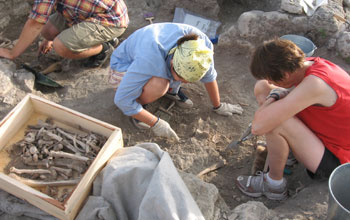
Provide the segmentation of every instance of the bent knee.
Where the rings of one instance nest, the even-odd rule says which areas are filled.
[[[274,87],[273,85],[269,84],[267,80],[260,80],[258,81],[257,81],[254,87],[254,94],[256,98],[256,99],[259,104],[260,105],[265,102],[266,98],[270,92]]]
[[[143,104],[151,103],[152,102],[165,95],[169,88],[170,83],[168,79],[166,79],[158,77],[152,77],[145,85],[143,88],[143,90],[141,95],[139,98],[140,102]]]
[[[302,123],[298,117],[294,116],[283,122],[278,126],[274,129],[269,132],[269,134],[272,134],[286,136],[293,132],[290,132],[298,128]]]
[[[67,48],[58,38],[59,37],[56,37],[53,42],[53,47],[56,53],[62,57],[70,58],[74,58],[72,57],[74,53],[74,52]]]
[[[55,26],[50,23],[52,22],[48,21],[46,25],[44,25],[43,30],[42,28],[41,34],[46,40],[53,41],[59,33],[59,32]]]

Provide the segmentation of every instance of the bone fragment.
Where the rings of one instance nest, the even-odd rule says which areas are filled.
[[[59,173],[61,172],[57,173],[64,178],[62,179],[68,180],[70,178],[68,176],[63,173]]]
[[[46,176],[42,174],[38,177],[43,180],[47,179],[47,176]]]
[[[67,167],[68,168],[73,169],[79,172],[79,173],[83,173],[86,169],[87,168],[85,164],[85,162],[77,161],[73,161],[72,163],[68,163],[64,161],[55,160],[54,163],[55,166]]]
[[[49,131],[45,131],[45,134],[52,138],[53,139],[59,141],[57,142],[61,142],[63,139],[63,138]]]
[[[33,147],[32,145],[29,149],[30,154],[34,155],[35,154],[39,153],[37,148],[33,145]]]
[[[31,143],[33,143],[35,140],[35,136],[36,136],[34,132],[29,132],[29,134],[28,132],[24,138],[25,141]]]
[[[34,162],[37,162],[39,158],[38,154],[33,154],[33,156],[32,157]]]
[[[29,186],[33,187],[37,187],[54,186],[68,186],[75,185],[79,183],[80,179],[66,180],[51,181],[49,182],[33,180],[21,177],[13,173],[10,173],[9,176]]]
[[[62,129],[58,128],[56,130],[63,135],[68,138],[72,140],[73,141],[75,140],[77,144],[78,143],[81,147],[82,146],[86,153],[90,150],[89,149],[87,145],[88,144],[83,143],[82,141],[76,140],[75,139],[74,136],[65,132]]]
[[[72,169],[67,169],[59,167],[53,166],[50,168],[53,169],[60,173],[62,173],[67,176],[70,177],[72,176]]]
[[[49,174],[52,173],[48,170],[44,169],[18,169],[14,167],[11,167],[10,170],[11,173],[22,174]]]
[[[222,167],[226,164],[226,161],[224,160],[222,160],[218,162],[203,170],[197,174],[197,177],[200,177],[208,173],[216,170]]]
[[[42,147],[44,145],[53,145],[54,143],[54,141],[47,141],[40,139],[39,138],[38,143],[39,147]]]
[[[63,139],[62,144],[64,144],[63,146],[72,151],[75,153],[76,153],[85,152],[79,148],[72,145],[68,142],[69,141],[64,140]]]
[[[61,151],[50,151],[50,156],[56,157],[60,157],[69,158],[75,160],[84,161],[86,162],[90,160],[88,157],[86,157],[82,156],[69,153],[68,153]]]

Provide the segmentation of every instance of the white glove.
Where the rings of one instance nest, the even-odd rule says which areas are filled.
[[[169,123],[159,118],[158,122],[154,125],[151,129],[157,137],[158,136],[170,138],[175,138],[178,142],[179,140],[179,138],[175,132],[170,126]]]
[[[231,116],[233,114],[240,114],[240,116],[243,112],[243,111],[242,107],[238,104],[233,105],[228,103],[221,103],[220,107],[216,109],[213,110],[218,114],[226,116]]]
[[[292,89],[278,88],[274,88],[276,89],[272,89],[269,94],[266,98],[266,99],[270,98],[274,98],[276,101],[283,98],[287,96]]]

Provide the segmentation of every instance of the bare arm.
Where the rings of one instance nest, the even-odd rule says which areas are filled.
[[[267,100],[259,107],[254,116],[254,119],[252,125],[252,133],[258,135],[262,135],[272,130],[278,126],[283,122],[287,120],[295,115],[299,112],[308,107],[312,105],[317,104],[324,106],[330,106],[334,104],[336,100],[337,96],[333,89],[327,85],[324,81],[319,78],[315,76],[308,76],[294,89],[284,98],[280,100],[276,101],[271,98]]]
[[[215,79],[213,82],[206,83],[204,84],[210,99],[214,107],[218,107],[220,104],[220,98],[219,91],[218,87],[217,82]]]
[[[25,24],[23,28],[18,41],[14,47],[14,48],[10,50],[4,48],[0,48],[0,57],[8,58],[9,59],[13,59],[17,57],[24,52],[27,48],[37,37],[40,33],[44,25],[44,24],[38,22],[32,19],[28,19]]]
[[[132,116],[133,117],[136,119],[145,123],[151,127],[153,127],[157,121],[159,119],[156,116],[144,109],[142,109],[142,111],[137,114]]]

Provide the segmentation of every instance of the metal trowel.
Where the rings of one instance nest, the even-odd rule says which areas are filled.
[[[238,141],[233,141],[227,146],[226,150],[228,150],[236,147],[243,142],[253,137],[254,136],[251,132],[252,123],[251,125],[251,122],[248,127],[244,133],[242,135]]]
[[[26,64],[22,64],[22,67],[27,70],[33,73],[35,77],[35,81],[36,83],[50,87],[59,88],[60,88],[64,87],[53,80],[39,72],[35,70]]]

